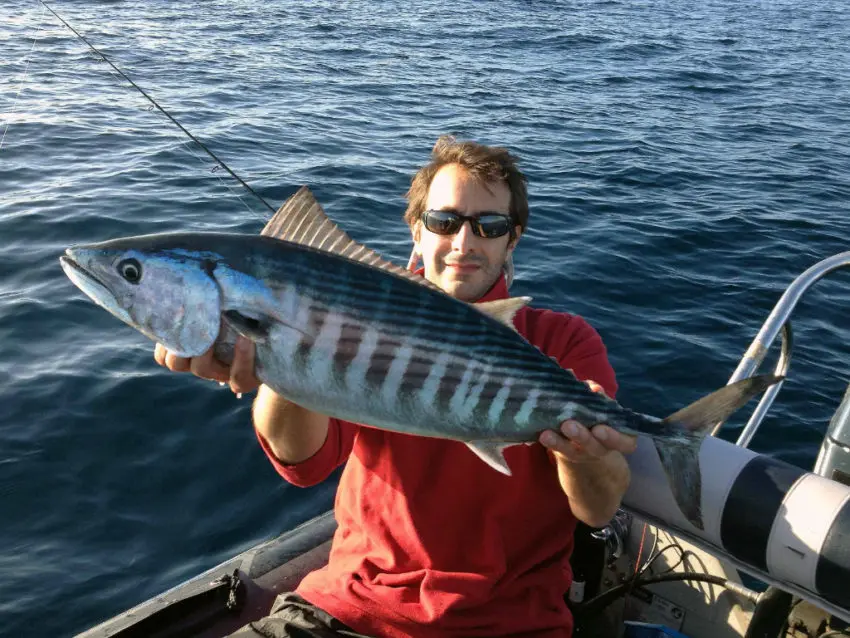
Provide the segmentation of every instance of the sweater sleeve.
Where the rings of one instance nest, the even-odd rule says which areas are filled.
[[[356,424],[330,417],[328,427],[328,433],[324,443],[314,455],[299,463],[292,465],[286,464],[276,457],[264,437],[255,430],[261,446],[276,470],[287,482],[299,487],[309,487],[322,482],[338,467],[346,462],[353,448],[354,441],[358,428]]]
[[[537,321],[545,337],[540,346],[543,351],[556,359],[561,367],[571,370],[578,379],[585,381],[589,380],[598,383],[609,397],[615,398],[618,387],[614,370],[608,359],[607,350],[598,332],[581,317],[547,310],[542,312]]]
[[[572,322],[578,322],[566,357],[576,377],[584,381],[591,380],[601,385],[607,395],[611,398],[616,398],[618,387],[614,370],[609,361],[606,348],[601,337],[596,330],[580,317],[573,317]]]

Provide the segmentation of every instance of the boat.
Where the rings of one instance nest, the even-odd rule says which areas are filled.
[[[749,451],[749,444],[782,387],[781,382],[767,389],[735,443],[708,436],[700,451],[704,526],[696,528],[677,508],[653,447],[641,444],[629,460],[634,479],[621,508],[611,522],[599,530],[579,524],[572,561],[575,577],[571,591],[563,593],[575,616],[575,636],[639,638],[668,636],[682,638],[850,637],[850,386],[829,424],[812,472]],[[330,510],[79,634],[82,638],[195,636],[206,638],[226,636],[247,623],[267,614],[277,594],[294,589],[306,574],[326,564],[336,523]],[[794,349],[790,318],[801,297],[821,278],[850,264],[850,251],[820,261],[798,276],[786,289],[731,376],[729,383],[755,375],[778,338],[781,344],[774,374],[785,377]],[[716,436],[724,424],[718,423],[713,432]]]

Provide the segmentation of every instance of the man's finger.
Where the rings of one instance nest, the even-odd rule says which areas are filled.
[[[587,459],[580,447],[570,441],[559,434],[552,430],[547,430],[542,432],[538,439],[542,445],[553,452],[565,457],[568,461],[575,462],[580,462]]]
[[[579,445],[586,455],[597,458],[603,456],[607,451],[603,445],[592,435],[588,429],[575,421],[567,420],[561,424],[560,430],[564,437],[565,437],[575,444]]]
[[[600,393],[607,397],[608,396],[604,389],[601,385],[594,381],[588,380],[586,382],[591,389],[591,390],[595,392]]]
[[[607,425],[598,425],[591,429],[591,433],[605,448],[618,451],[624,454],[632,454],[636,449],[637,445],[637,441],[636,437],[624,434],[617,431]]]
[[[606,454],[607,450],[592,436],[588,430],[576,422],[567,420],[562,424],[560,430],[547,430],[541,433],[538,440],[543,445],[549,449],[559,453],[571,461],[577,462],[594,460]]]
[[[162,366],[166,366],[165,360],[167,353],[167,349],[162,344],[158,343],[155,346],[154,354],[154,358],[157,363]]]
[[[230,377],[229,379],[231,390],[236,393],[246,393],[257,389],[260,383],[255,374],[255,346],[250,340],[242,336],[239,336],[234,348],[234,358],[230,370]]]
[[[165,357],[165,364],[168,369],[177,372],[186,372],[190,370],[191,364],[191,359],[187,358],[179,357],[172,352],[168,351]]]
[[[191,372],[197,376],[205,379],[216,380],[222,382],[227,382],[230,378],[230,369],[217,360],[214,355],[213,348],[211,348],[201,356],[192,358],[191,363]]]

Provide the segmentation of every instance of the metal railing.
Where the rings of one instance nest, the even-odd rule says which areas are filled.
[[[753,376],[758,370],[777,337],[781,334],[781,350],[774,374],[785,376],[789,368],[793,343],[793,334],[791,328],[790,317],[799,301],[812,285],[831,272],[846,267],[850,267],[850,251],[840,253],[819,262],[805,271],[792,282],[775,306],[743,357],[728,383],[732,383]],[[769,388],[764,394],[736,442],[740,446],[747,448],[783,384],[781,380]],[[712,435],[717,434],[724,422],[720,422],[713,428]]]

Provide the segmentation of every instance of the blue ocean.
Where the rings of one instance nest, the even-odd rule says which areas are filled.
[[[443,132],[512,149],[529,177],[531,227],[518,246],[513,293],[533,296],[535,305],[582,315],[601,332],[618,376],[621,403],[661,417],[724,384],[787,285],[812,264],[850,248],[850,6],[843,0],[704,0],[693,4],[668,0],[483,0],[476,2],[284,2],[280,0],[53,0],[49,5],[275,208],[304,183],[311,187],[328,212],[351,236],[403,265],[411,240],[401,219],[410,178]],[[258,233],[271,212],[37,0],[3,0],[0,15],[0,631],[3,636],[71,636],[330,507],[334,483],[305,490],[284,484],[264,458],[250,426],[250,396],[239,399],[218,385],[157,367],[152,343],[87,300],[62,273],[57,257],[72,244],[175,229]],[[809,469],[850,376],[850,276],[840,273],[815,285],[794,313],[795,347],[789,378],[751,447]],[[750,413],[743,409],[721,434],[734,440]]]

